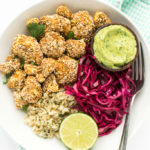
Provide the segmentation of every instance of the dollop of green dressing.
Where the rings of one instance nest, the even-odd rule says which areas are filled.
[[[134,59],[137,51],[137,43],[135,37],[131,31],[125,27],[121,25],[112,25],[105,27],[102,29],[95,35],[94,40],[94,46],[93,44],[94,51],[94,55],[101,63],[110,68],[117,69],[127,64]]]

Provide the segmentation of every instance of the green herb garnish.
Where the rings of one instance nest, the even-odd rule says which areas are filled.
[[[26,112],[28,107],[28,105],[23,105],[22,107],[22,111]]]
[[[64,117],[66,115],[64,114],[59,114],[59,117]]]
[[[74,32],[72,31],[68,31],[67,38],[69,39],[73,39],[74,37]]]
[[[21,58],[20,61],[20,69],[24,70],[22,69],[24,69],[24,65],[25,63],[24,58]]]
[[[31,35],[32,36],[36,38],[39,38],[41,34],[42,35],[44,32],[44,28],[45,30],[44,25],[35,23],[30,23],[27,27],[27,28]]]
[[[40,99],[40,103],[43,103],[44,99]]]
[[[20,58],[16,55],[15,54],[14,59]]]
[[[21,100],[25,100],[24,99],[21,95]]]
[[[13,73],[12,71],[11,73],[5,74],[5,82],[4,80],[3,84],[7,84],[9,80]]]
[[[35,62],[31,62],[30,64],[32,65],[36,65]]]

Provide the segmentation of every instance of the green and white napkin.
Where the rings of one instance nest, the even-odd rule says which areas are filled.
[[[150,0],[103,0],[111,4],[119,9],[127,15],[128,15],[128,16],[137,26],[141,32],[142,32],[148,43],[149,45],[150,43]]]

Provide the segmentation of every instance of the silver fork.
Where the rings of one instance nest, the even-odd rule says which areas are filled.
[[[140,91],[142,88],[144,84],[144,58],[142,44],[140,43],[139,53],[137,58],[135,62],[133,63],[132,68],[133,72],[132,74],[132,78],[136,86],[136,92],[132,98],[131,102],[128,109],[128,114],[127,112],[125,122],[122,135],[120,143],[119,150],[126,150],[127,143],[128,133],[129,124],[130,118],[130,112],[136,96]]]

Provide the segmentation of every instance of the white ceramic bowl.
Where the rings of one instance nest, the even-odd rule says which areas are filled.
[[[89,11],[92,15],[96,10],[101,10],[107,13],[113,22],[118,22],[126,25],[130,27],[137,35],[138,39],[142,42],[144,50],[145,57],[146,71],[145,73],[146,77],[146,81],[143,90],[137,98],[132,112],[129,137],[131,138],[142,123],[150,113],[150,103],[149,99],[150,79],[147,77],[150,77],[150,69],[148,69],[148,63],[150,60],[150,55],[148,49],[144,40],[141,34],[135,26],[127,17],[127,16],[122,13],[118,10],[113,7],[102,2],[97,0],[61,0],[46,0],[32,6],[17,16],[9,25],[6,29],[1,37],[0,42],[0,60],[4,60],[6,56],[10,53],[10,48],[12,44],[13,38],[19,33],[26,33],[26,29],[25,24],[26,20],[32,17],[39,17],[43,15],[51,14],[55,13],[56,8],[61,4],[65,4],[74,12],[85,9]],[[55,138],[51,139],[44,139],[40,138],[33,133],[30,127],[26,126],[24,123],[24,113],[16,109],[14,103],[12,92],[6,86],[2,84],[4,78],[1,74],[0,79],[0,124],[17,143],[21,145],[26,149],[31,150],[46,150],[50,149],[55,150],[63,150],[67,149],[62,143]],[[106,136],[99,138],[96,144],[93,148],[95,150],[116,150],[118,147],[121,135],[122,129],[123,124],[120,126],[110,134]]]

